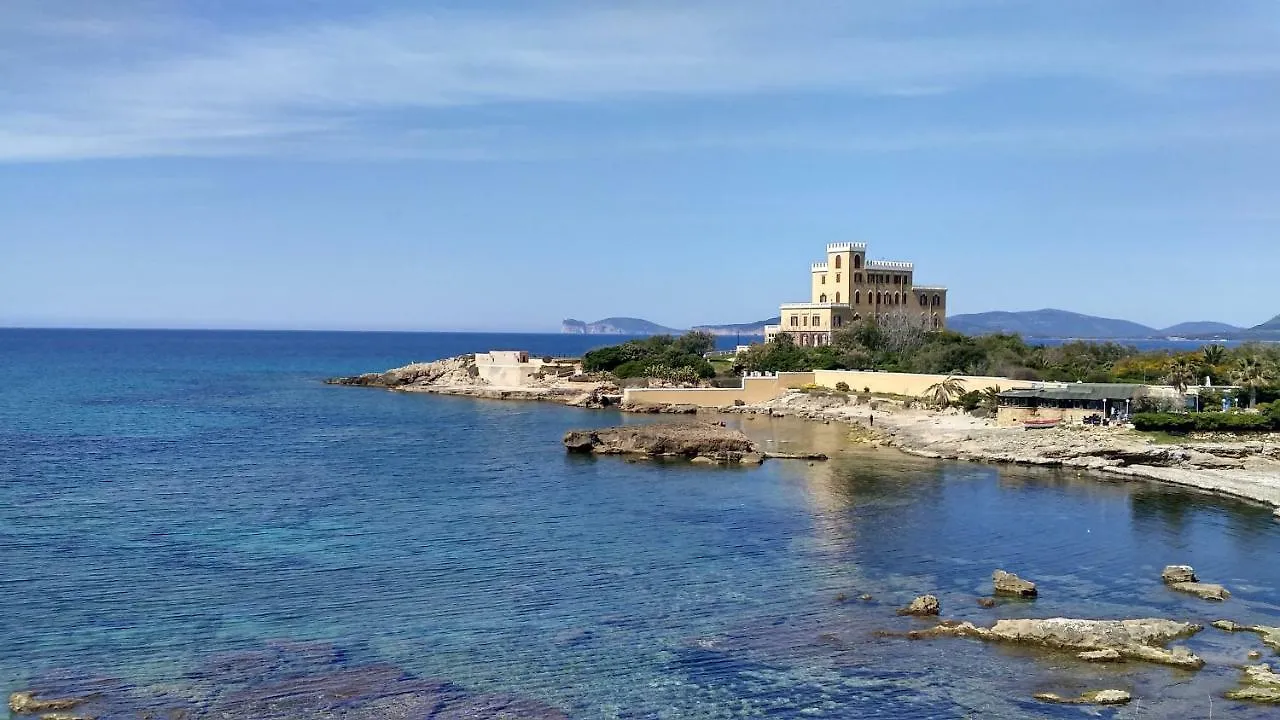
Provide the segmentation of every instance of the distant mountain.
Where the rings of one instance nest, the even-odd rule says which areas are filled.
[[[1250,329],[1251,331],[1262,332],[1280,332],[1280,315],[1279,315],[1266,322]]]
[[[1015,333],[1028,337],[1119,339],[1142,338],[1160,336],[1162,332],[1141,324],[1123,320],[1097,317],[1053,309],[1043,309],[1034,311],[1008,312],[1003,311],[956,315],[947,318],[947,328],[965,334]]]
[[[574,319],[567,319],[562,322],[562,333],[575,334],[614,334],[643,336],[648,335],[673,334],[683,334],[686,330],[666,327],[643,319],[624,317],[616,317],[599,320],[590,323]],[[764,325],[780,323],[780,318],[776,317],[770,319],[747,323],[714,325],[697,325],[693,329],[723,336],[764,336]]]
[[[612,317],[589,323],[574,319],[567,319],[562,322],[562,332],[573,334],[601,334],[646,335],[677,334],[683,331],[662,326],[643,319],[624,317]]]
[[[747,323],[716,325],[704,325],[694,326],[694,330],[704,331],[721,336],[764,336],[764,326],[780,324],[781,317],[774,317],[764,320]]]
[[[1209,321],[1194,321],[1182,323],[1160,330],[1159,334],[1166,336],[1186,337],[1195,336],[1225,336],[1237,334],[1245,330],[1229,324]]]

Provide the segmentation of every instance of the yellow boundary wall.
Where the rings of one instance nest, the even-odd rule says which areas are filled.
[[[1014,380],[1010,378],[827,370],[809,372],[779,373],[773,376],[761,377],[744,377],[742,388],[720,388],[660,389],[636,388],[624,390],[623,403],[630,404],[692,405],[711,408],[731,406],[737,401],[747,404],[766,402],[782,395],[788,390],[811,384],[834,389],[837,383],[845,382],[853,393],[868,392],[918,397],[925,395],[927,388],[950,377],[957,381],[968,391],[998,387],[1002,390],[1039,387],[1042,383]]]

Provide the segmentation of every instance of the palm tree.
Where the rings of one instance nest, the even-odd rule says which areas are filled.
[[[963,384],[952,376],[947,376],[945,379],[928,387],[925,392],[931,404],[939,408],[948,408],[954,400],[965,392]]]
[[[1250,408],[1256,408],[1257,402],[1257,389],[1270,383],[1275,377],[1274,369],[1258,355],[1248,355],[1238,359],[1233,376],[1233,382],[1241,387],[1250,390]]]
[[[1168,366],[1164,382],[1176,388],[1180,393],[1184,393],[1188,387],[1197,381],[1197,367],[1188,356],[1182,356],[1174,359]]]
[[[1226,351],[1224,347],[1220,345],[1212,344],[1203,347],[1201,351],[1204,364],[1211,366],[1217,366],[1222,364],[1226,359]]]
[[[1001,389],[999,385],[987,388],[982,391],[982,407],[993,415],[998,412],[999,404],[999,396]]]

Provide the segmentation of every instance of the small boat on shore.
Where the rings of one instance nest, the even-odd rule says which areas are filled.
[[[1024,427],[1029,430],[1034,429],[1046,429],[1053,428],[1059,425],[1060,420],[1054,419],[1038,419],[1036,420],[1025,420],[1023,423]]]

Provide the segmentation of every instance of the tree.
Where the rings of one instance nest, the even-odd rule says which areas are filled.
[[[999,395],[1001,391],[1000,386],[988,387],[982,391],[982,407],[989,413],[993,415],[998,412],[999,402]]]
[[[1223,364],[1226,361],[1227,355],[1226,349],[1220,345],[1213,344],[1204,346],[1201,350],[1202,357],[1204,364],[1213,367]]]
[[[1169,363],[1165,377],[1163,381],[1174,387],[1181,393],[1185,393],[1186,389],[1197,381],[1198,369],[1195,363],[1187,355],[1176,358]]]
[[[1257,392],[1259,387],[1269,385],[1275,378],[1275,371],[1263,358],[1255,354],[1249,354],[1238,359],[1232,378],[1234,383],[1249,391],[1250,401],[1250,408],[1257,408]]]
[[[941,408],[950,407],[954,400],[965,393],[963,383],[952,376],[947,376],[945,379],[926,388],[925,394],[929,402],[936,407]]]

